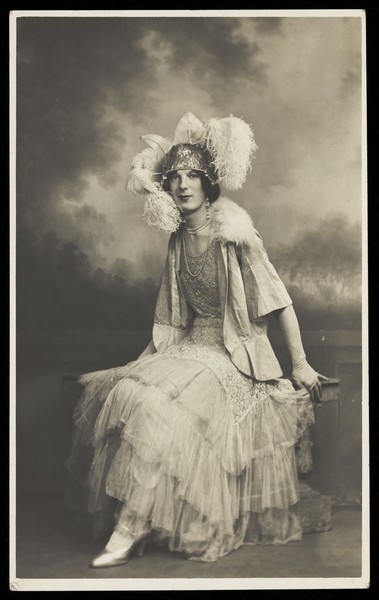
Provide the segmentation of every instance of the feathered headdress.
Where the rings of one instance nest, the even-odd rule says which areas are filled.
[[[181,223],[181,217],[171,194],[165,190],[163,186],[169,172],[178,169],[192,169],[204,172],[213,184],[218,183],[233,191],[241,188],[251,167],[252,158],[257,148],[251,127],[241,119],[232,116],[225,118],[213,118],[203,123],[190,112],[180,119],[175,131],[173,141],[154,134],[147,135],[140,137],[149,147],[137,154],[132,161],[127,187],[134,195],[143,195],[146,199],[144,217],[150,226],[170,232],[175,231]]]

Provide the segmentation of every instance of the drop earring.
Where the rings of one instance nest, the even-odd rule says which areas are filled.
[[[208,198],[205,199],[206,215],[206,219],[209,220],[210,218],[210,203]]]

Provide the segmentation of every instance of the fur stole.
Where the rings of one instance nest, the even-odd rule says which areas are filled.
[[[256,234],[252,220],[247,211],[231,200],[225,197],[221,196],[210,206],[215,232],[215,238],[223,242],[233,242],[239,245],[250,240]]]

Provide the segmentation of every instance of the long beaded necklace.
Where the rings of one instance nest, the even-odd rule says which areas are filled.
[[[209,246],[210,239],[211,227],[209,227],[207,248],[204,253],[204,257],[197,271],[194,273],[190,270],[187,257],[187,253],[186,248],[185,239],[183,236],[183,244],[185,263],[187,271],[191,277],[196,278],[194,277],[198,277],[202,270],[204,266],[207,257]],[[210,220],[206,223],[210,225]],[[205,225],[202,225],[201,228],[205,227]]]

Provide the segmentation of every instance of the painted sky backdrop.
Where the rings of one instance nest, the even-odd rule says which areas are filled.
[[[20,17],[17,22],[17,149],[18,303],[21,325],[28,327],[112,326],[134,324],[143,327],[151,313],[168,241],[166,234],[150,230],[142,219],[143,201],[130,195],[124,188],[131,159],[144,146],[138,137],[151,132],[170,138],[180,117],[189,110],[201,119],[232,114],[252,124],[259,149],[244,188],[231,196],[250,212],[272,259],[292,293],[304,325],[311,324],[313,307],[320,316],[318,327],[357,327],[360,312],[361,220],[361,19],[353,17],[225,17],[134,18],[130,17]]]

